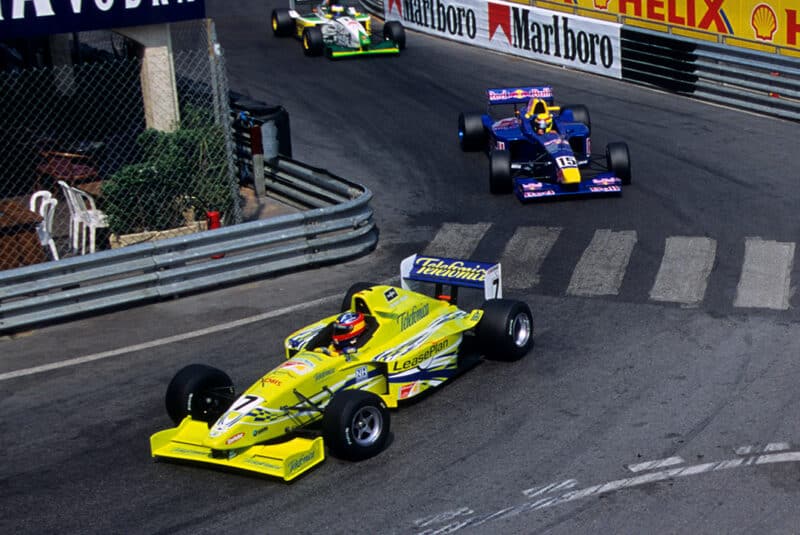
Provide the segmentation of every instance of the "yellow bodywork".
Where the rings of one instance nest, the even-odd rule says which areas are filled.
[[[151,436],[150,441],[152,456],[207,463],[254,472],[281,478],[287,481],[292,480],[323,461],[325,457],[322,438],[294,438],[283,443],[266,445],[255,445],[240,449],[226,450],[227,456],[222,458],[213,456],[211,448],[202,445],[209,433],[208,424],[186,417],[178,427],[158,432]]]
[[[286,360],[265,374],[239,396],[216,422],[210,425],[187,416],[178,426],[155,433],[150,440],[152,456],[213,464],[274,476],[289,481],[324,460],[323,438],[298,437],[297,432],[322,419],[325,408],[336,392],[349,389],[367,391],[377,395],[390,408],[398,407],[398,402],[417,396],[456,375],[459,370],[460,347],[465,333],[477,325],[483,314],[482,310],[465,311],[446,301],[401,288],[378,285],[358,292],[352,297],[351,310],[363,311],[372,323],[371,337],[355,353],[341,354],[330,351],[326,331],[336,315],[328,317],[292,333],[285,341]]]

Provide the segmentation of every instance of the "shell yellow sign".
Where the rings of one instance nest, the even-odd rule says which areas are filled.
[[[796,0],[565,0],[564,3],[620,16],[627,19],[640,19],[644,22],[661,24],[769,45],[800,48],[800,3]]]

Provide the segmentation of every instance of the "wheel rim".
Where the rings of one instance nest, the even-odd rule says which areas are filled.
[[[365,447],[372,445],[376,442],[382,431],[383,424],[381,412],[375,407],[368,406],[360,408],[354,416],[350,427],[354,441],[358,446]]]
[[[525,347],[528,343],[531,337],[532,329],[532,323],[527,314],[521,313],[514,318],[512,328],[514,343],[517,347]]]

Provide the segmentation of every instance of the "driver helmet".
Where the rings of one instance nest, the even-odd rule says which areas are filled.
[[[366,330],[366,324],[364,314],[360,312],[344,312],[337,317],[333,324],[333,328],[332,341],[335,348],[340,351],[354,345],[358,341],[358,337]]]
[[[550,132],[553,126],[553,115],[549,112],[544,112],[536,115],[534,119],[535,130],[540,134]]]

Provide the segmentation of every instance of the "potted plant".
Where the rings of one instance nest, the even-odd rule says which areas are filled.
[[[103,188],[103,204],[109,218],[109,228],[112,233],[112,247],[142,241],[178,235],[205,229],[206,212],[219,211],[224,220],[236,199],[228,169],[224,132],[204,110],[190,109],[185,112],[182,126],[172,133],[148,129],[136,138],[142,161],[123,167],[105,182]],[[121,237],[132,233],[137,236]]]

